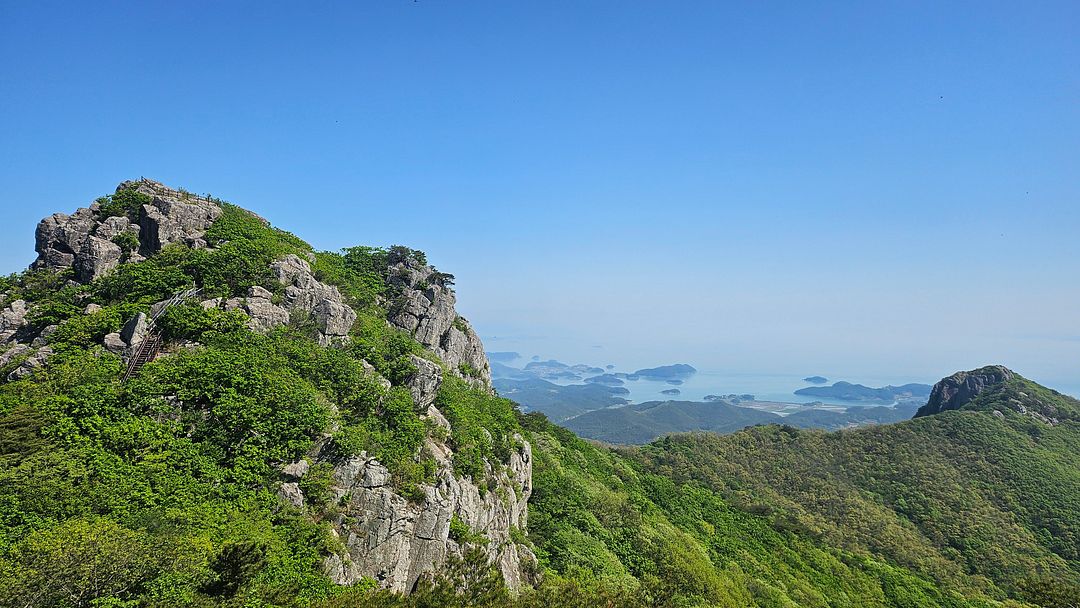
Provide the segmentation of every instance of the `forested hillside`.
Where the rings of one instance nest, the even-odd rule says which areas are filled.
[[[726,436],[680,434],[638,449],[614,450],[592,444],[493,393],[486,357],[469,323],[454,312],[453,276],[430,267],[422,252],[403,247],[359,247],[322,253],[241,208],[146,181],[126,183],[84,211],[45,219],[38,230],[39,260],[32,269],[0,281],[0,605],[7,606],[610,606],[1068,606],[1077,603],[1080,535],[1080,443],[1075,402],[1018,377],[979,388],[969,400],[951,399],[946,410],[898,424],[828,434],[768,424]]]

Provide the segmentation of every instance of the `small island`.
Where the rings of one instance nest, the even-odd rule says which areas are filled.
[[[671,380],[680,380],[688,378],[697,372],[697,369],[687,364],[675,364],[637,370],[634,375],[646,380],[666,381]]]
[[[924,401],[929,397],[932,387],[924,384],[911,383],[899,386],[887,386],[879,388],[873,388],[843,381],[839,381],[830,386],[808,387],[796,390],[794,394],[804,396],[820,397],[845,401],[879,404],[890,404],[902,401]]]
[[[661,391],[662,394],[676,396],[676,395],[680,395],[681,393],[680,389],[674,388],[670,389],[668,389]]]
[[[813,384],[825,384],[828,382],[828,378],[818,375],[813,375],[815,376],[810,376],[803,379],[806,382]]]
[[[603,374],[591,377],[585,378],[584,382],[591,384],[599,384],[607,386],[621,386],[624,384],[623,380],[614,375],[605,373]]]

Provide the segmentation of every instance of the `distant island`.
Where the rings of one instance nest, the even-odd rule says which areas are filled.
[[[591,384],[600,384],[608,386],[620,386],[624,385],[624,381],[614,375],[607,373],[596,376],[585,378],[584,382]]]
[[[633,375],[637,376],[643,379],[663,381],[672,380],[680,380],[685,379],[697,373],[697,369],[687,364],[675,364],[637,370]]]
[[[682,390],[675,388],[672,389],[668,389],[661,391],[662,394],[667,395],[680,395]]]
[[[813,376],[810,376],[803,379],[806,382],[813,384],[825,384],[829,381],[826,377],[817,375]]]
[[[839,381],[830,386],[808,387],[794,391],[795,395],[818,397],[855,402],[879,404],[891,404],[898,401],[924,401],[929,398],[932,386],[924,384],[911,383],[899,386],[887,386],[879,388],[873,388],[843,381]]]
[[[524,370],[544,379],[553,380],[559,380],[578,381],[582,379],[581,375],[569,365],[552,359],[545,361],[532,361],[525,366]]]

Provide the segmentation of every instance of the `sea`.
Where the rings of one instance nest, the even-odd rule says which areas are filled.
[[[639,379],[635,381],[625,380],[623,387],[631,392],[626,398],[637,403],[660,400],[702,401],[708,395],[750,394],[758,401],[802,404],[818,401],[825,404],[849,407],[889,405],[884,403],[854,402],[820,397],[797,395],[793,391],[810,386],[828,386],[837,381],[846,381],[876,388],[891,385],[897,386],[909,383],[920,383],[932,385],[939,379],[882,376],[878,377],[828,377],[828,383],[815,385],[805,381],[805,375],[770,373],[740,373],[706,370],[701,370],[685,379],[680,384],[671,384],[661,381]],[[1080,385],[1049,386],[1055,390],[1074,397],[1080,394]],[[579,384],[581,381],[553,381],[559,384]],[[680,394],[664,394],[673,389],[677,389]]]

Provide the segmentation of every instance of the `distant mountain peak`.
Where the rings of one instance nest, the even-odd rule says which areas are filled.
[[[1017,414],[1045,424],[1056,425],[1062,422],[1080,420],[1080,400],[1067,396],[1029,380],[1001,365],[991,365],[974,370],[956,373],[938,382],[934,387],[927,404],[916,413],[916,418],[940,413],[951,410],[972,410],[989,412],[1001,418],[1010,417]]]
[[[916,417],[936,414],[944,411],[960,409],[971,402],[988,388],[1007,382],[1017,375],[1002,365],[991,365],[969,371],[959,371],[941,380],[934,385],[927,403],[917,411]]]

